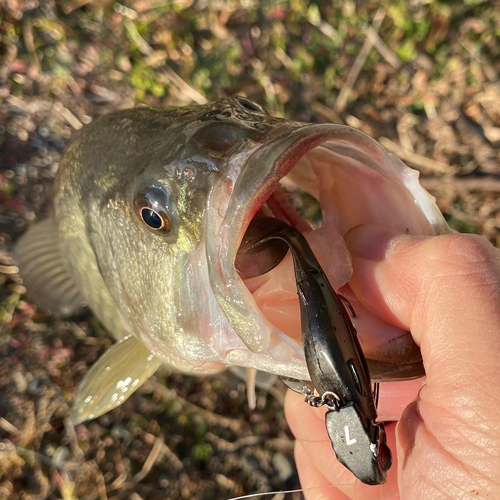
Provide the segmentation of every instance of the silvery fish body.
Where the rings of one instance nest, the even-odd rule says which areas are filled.
[[[40,306],[56,314],[68,314],[85,302],[118,342],[97,361],[81,384],[73,415],[76,422],[98,416],[121,403],[164,363],[185,373],[212,374],[232,365],[308,380],[301,339],[299,309],[290,254],[271,271],[253,278],[242,277],[234,268],[238,249],[251,219],[262,214],[282,219],[302,231],[333,285],[347,297],[356,311],[355,323],[373,378],[382,381],[416,377],[422,374],[421,354],[408,333],[377,319],[359,304],[347,285],[352,274],[351,259],[343,238],[351,228],[364,223],[375,223],[417,234],[438,234],[449,229],[431,197],[418,184],[418,173],[387,153],[367,135],[344,125],[306,124],[271,117],[259,105],[240,97],[220,100],[211,104],[182,108],[138,108],[117,112],[95,120],[74,135],[61,161],[55,184],[53,217],[34,225],[19,242],[15,254],[29,293]],[[290,202],[288,194],[300,189],[319,199],[323,215],[321,226],[302,219]]]

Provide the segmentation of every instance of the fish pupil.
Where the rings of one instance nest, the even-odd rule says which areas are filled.
[[[159,214],[155,212],[155,211],[148,208],[143,208],[141,211],[141,215],[144,222],[153,229],[160,229],[162,226],[162,220]]]

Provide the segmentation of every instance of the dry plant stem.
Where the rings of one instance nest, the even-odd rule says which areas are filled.
[[[379,141],[382,146],[390,152],[419,169],[435,173],[452,174],[456,172],[456,168],[440,162],[430,159],[407,150],[390,140],[382,136]]]
[[[426,190],[437,191],[447,189],[453,189],[457,191],[473,191],[496,192],[500,192],[500,177],[491,176],[477,177],[479,176],[469,177],[453,177],[433,178],[435,177],[421,178],[421,183]]]
[[[164,440],[162,436],[158,436],[155,440],[151,451],[142,468],[133,478],[134,482],[139,482],[143,480],[149,473],[157,460],[161,459]]]
[[[162,71],[169,80],[182,92],[193,101],[199,104],[204,104],[208,101],[204,96],[188,84],[167,65],[165,67]],[[129,19],[124,19],[125,26],[131,37],[135,42],[142,53],[146,56],[151,56],[155,51],[143,38],[138,31],[134,23]]]
[[[217,423],[225,427],[235,430],[239,429],[241,426],[241,421],[222,416],[200,407],[182,398],[161,384],[150,378],[143,386],[141,392],[149,387],[161,398],[167,401],[175,400],[176,402],[180,402],[185,406],[202,415],[206,418],[208,422]]]
[[[401,62],[397,55],[391,50],[387,46],[381,39],[378,33],[375,28],[371,25],[366,25],[363,29],[367,37],[371,42],[373,46],[388,63],[396,69],[399,69],[401,66]]]
[[[340,92],[334,107],[334,111],[340,115],[345,110],[349,97],[357,79],[373,46],[373,37],[367,37],[354,63],[349,72],[346,80]],[[376,34],[379,30],[384,18],[385,18],[386,12],[384,8],[379,8],[373,17],[372,28]]]

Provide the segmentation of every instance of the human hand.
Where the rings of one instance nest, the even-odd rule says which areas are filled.
[[[405,408],[398,423],[386,424],[388,443],[393,453],[393,465],[388,474],[388,482],[381,486],[368,486],[361,483],[337,461],[325,428],[323,411],[309,407],[300,395],[288,391],[285,406],[287,420],[296,438],[295,456],[302,487],[308,500],[342,500],[349,499],[376,500],[500,499],[500,252],[480,236],[451,234],[434,237],[401,235],[377,226],[363,226],[351,230],[346,239],[353,256],[354,274],[350,285],[363,305],[383,319],[411,331],[414,339],[421,349],[427,377],[418,394],[419,382],[381,384],[380,414],[385,406]]]

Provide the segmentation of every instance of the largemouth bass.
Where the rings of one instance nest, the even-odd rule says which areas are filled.
[[[233,365],[304,380],[309,380],[301,339],[300,314],[291,255],[270,251],[251,276],[238,273],[236,259],[246,269],[254,258],[239,249],[251,220],[259,216],[275,217],[301,230],[334,288],[347,298],[357,314],[353,320],[374,381],[411,379],[423,375],[421,354],[409,333],[384,322],[363,308],[348,286],[353,267],[343,236],[353,227],[365,223],[384,225],[409,233],[430,235],[450,231],[429,194],[418,184],[418,173],[385,151],[368,135],[347,126],[328,124],[304,124],[270,116],[259,105],[239,96],[204,105],[181,108],[138,108],[116,112],[98,119],[75,133],[61,161],[55,182],[53,217],[34,225],[20,240],[15,254],[29,294],[41,307],[53,313],[66,315],[85,303],[118,341],[99,359],[86,376],[77,395],[73,417],[76,422],[97,417],[125,400],[163,363],[184,373],[211,374]],[[299,188],[313,195],[321,203],[322,223],[315,225],[302,218],[289,200],[288,193]],[[273,270],[266,272],[266,258],[272,261]]]

